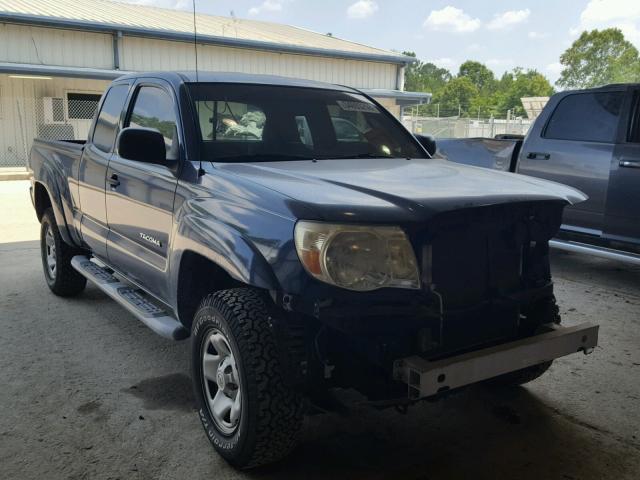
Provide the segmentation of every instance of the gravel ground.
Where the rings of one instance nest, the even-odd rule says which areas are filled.
[[[0,182],[0,469],[0,478],[181,479],[291,478],[374,479],[450,479],[461,478],[514,479],[639,479],[640,471],[640,268],[578,255],[554,254],[553,269],[565,325],[590,320],[601,324],[600,345],[591,356],[575,355],[558,361],[545,376],[524,388],[495,392],[476,386],[438,402],[418,404],[405,415],[392,410],[378,411],[355,401],[349,415],[317,415],[307,420],[301,445],[290,458],[278,465],[247,473],[237,472],[224,463],[209,446],[195,413],[188,371],[188,343],[172,343],[154,335],[92,285],[75,299],[60,299],[51,294],[44,283],[39,254],[38,225],[27,195],[28,182]]]

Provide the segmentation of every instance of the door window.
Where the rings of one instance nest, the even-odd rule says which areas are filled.
[[[629,127],[628,137],[628,141],[634,143],[640,143],[640,91],[635,93],[634,98],[631,120]]]
[[[177,122],[173,103],[172,99],[167,92],[160,88],[143,86],[139,90],[136,97],[134,106],[128,122],[126,126],[144,128],[150,128],[158,131],[163,135],[167,152],[166,156],[167,160],[177,160],[179,157],[179,143],[177,131]]]
[[[544,134],[544,138],[566,140],[614,143],[625,94],[624,92],[590,92],[570,95],[561,100],[552,115],[546,127]]]
[[[128,84],[114,85],[107,93],[99,115],[97,119],[92,141],[96,148],[106,153],[111,152],[114,144],[119,120],[126,98],[128,91]]]

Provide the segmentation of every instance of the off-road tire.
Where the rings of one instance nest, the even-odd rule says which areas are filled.
[[[543,375],[551,366],[554,361],[550,361],[512,372],[490,379],[487,383],[492,386],[501,387],[509,387],[522,385],[532,381]],[[524,314],[530,322],[538,325],[551,323],[560,324],[561,318],[555,296],[550,297],[539,301]]]
[[[256,467],[280,460],[296,446],[303,419],[303,398],[284,377],[286,371],[275,328],[280,315],[265,292],[249,288],[235,288],[210,294],[203,299],[195,314],[192,326],[192,377],[198,413],[207,436],[218,453],[235,467],[245,469]],[[220,331],[229,342],[237,367],[242,395],[242,408],[236,430],[226,436],[216,425],[206,399],[202,361],[203,349],[207,347],[207,340],[213,331]]]
[[[40,234],[41,254],[45,280],[48,286],[53,293],[59,296],[68,297],[77,295],[85,289],[86,285],[86,278],[76,271],[71,265],[71,259],[76,255],[83,253],[80,249],[71,246],[64,242],[60,235],[53,211],[50,207],[44,213],[41,220],[41,230]],[[47,241],[47,232],[50,231],[55,249],[55,275],[50,272],[47,260],[47,254],[48,250]]]

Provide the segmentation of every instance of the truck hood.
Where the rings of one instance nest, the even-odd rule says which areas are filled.
[[[240,163],[216,163],[214,168],[239,176],[285,195],[294,205],[322,220],[359,222],[421,221],[444,211],[508,203],[553,200],[571,204],[586,200],[586,196],[576,189],[557,183],[517,174],[462,165],[439,159],[361,159]]]

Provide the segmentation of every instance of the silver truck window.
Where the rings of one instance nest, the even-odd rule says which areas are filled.
[[[624,92],[586,92],[588,93],[571,94],[561,100],[553,112],[544,132],[544,138],[563,140],[614,143],[625,94]]]
[[[92,137],[92,141],[96,148],[106,153],[111,152],[113,148],[117,131],[119,119],[127,96],[129,85],[125,84],[120,84],[110,88],[107,93],[96,122],[95,129]]]

